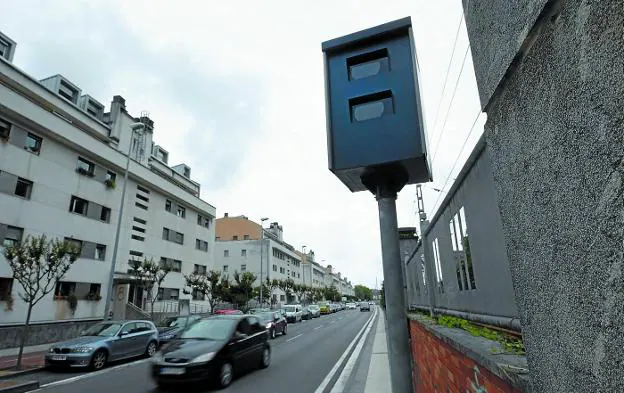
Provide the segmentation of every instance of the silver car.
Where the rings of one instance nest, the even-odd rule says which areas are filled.
[[[86,330],[77,338],[57,343],[51,346],[45,357],[45,367],[63,366],[70,367],[90,367],[95,370],[101,369],[109,362],[145,355],[151,357],[156,351],[158,347],[158,331],[156,327],[151,321],[140,320],[132,321],[109,321],[97,323]]]

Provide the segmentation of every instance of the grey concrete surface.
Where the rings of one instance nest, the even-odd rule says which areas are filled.
[[[533,391],[539,393],[600,392],[624,392],[624,280],[624,100],[624,8],[621,0],[569,0],[556,2],[560,10],[544,20],[525,55],[487,111],[488,118],[485,129],[510,265],[526,344]],[[496,25],[505,27],[513,21],[511,16],[495,8],[466,18],[475,59],[475,71],[488,66],[482,53],[490,50],[485,42],[491,39],[491,33],[474,27],[477,20],[479,26]],[[493,1],[470,0],[481,11]],[[528,7],[535,2],[526,0],[515,3]],[[532,28],[529,18],[525,23],[525,31]]]
[[[81,320],[44,324],[34,324],[29,327],[29,334],[25,345],[32,346],[50,343],[69,339],[77,336],[79,332],[99,321],[99,320],[82,321]],[[19,343],[23,326],[6,326],[0,327],[0,349],[10,349],[19,346]]]
[[[347,310],[301,323],[289,325],[288,334],[271,341],[273,353],[271,366],[267,369],[254,371],[235,380],[229,388],[228,392],[280,393],[284,392],[313,393],[340,357],[349,344],[372,314]],[[95,373],[87,373],[45,372],[23,377],[31,379],[38,377],[42,387],[38,392],[45,393],[81,393],[85,392],[96,393],[132,393],[155,392],[155,385],[149,376],[149,362],[141,361],[121,365],[114,369],[108,369]]]

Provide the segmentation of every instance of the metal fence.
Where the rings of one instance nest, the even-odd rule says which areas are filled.
[[[405,269],[407,301],[409,308],[425,310],[432,306],[440,312],[520,330],[516,304],[492,174],[491,165],[483,136],[478,143],[440,206],[424,229],[424,235],[416,249],[405,260]],[[425,241],[428,247],[422,246]]]

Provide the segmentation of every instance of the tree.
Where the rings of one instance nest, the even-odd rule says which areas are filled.
[[[306,285],[293,283],[292,290],[297,296],[298,299],[301,304],[303,296],[306,293],[307,289]]]
[[[167,263],[157,263],[151,258],[144,258],[143,261],[134,259],[130,262],[130,268],[129,273],[138,281],[138,285],[145,291],[150,302],[150,311],[152,320],[154,320],[154,305],[158,297],[154,290],[160,288],[167,275],[173,270],[171,264]]]
[[[230,283],[230,301],[240,306],[246,307],[249,300],[252,298],[254,286],[253,285],[257,278],[255,274],[248,272],[238,273],[240,272],[235,271],[234,276],[234,283]]]
[[[368,300],[368,301],[372,300],[373,295],[372,293],[372,289],[369,288],[363,285],[356,285],[354,288],[354,293],[356,298],[363,300]]]
[[[221,299],[219,298],[220,294],[218,288],[221,277],[221,272],[219,271],[211,270],[204,274],[196,273],[189,275],[185,275],[186,285],[204,295],[204,297],[209,303],[211,312],[213,312],[216,304]]]
[[[333,284],[331,287],[325,287],[323,290],[323,295],[327,301],[338,301],[341,299],[341,295],[335,287]]]
[[[280,282],[279,284],[279,280],[276,279],[270,280],[267,276],[265,285],[267,289],[267,298],[270,298],[270,305],[273,306],[275,302],[273,296],[273,291],[278,288],[279,288]]]
[[[26,319],[20,340],[16,369],[20,369],[25,342],[28,332],[33,308],[42,298],[54,290],[57,284],[64,276],[78,257],[80,251],[74,246],[68,242],[56,240],[48,240],[45,235],[32,237],[28,236],[24,242],[6,247],[3,253],[12,271],[12,277],[22,286],[22,291],[17,294],[27,305]]]

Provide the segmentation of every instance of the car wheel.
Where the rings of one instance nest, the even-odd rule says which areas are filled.
[[[268,368],[270,366],[271,358],[271,352],[268,346],[264,348],[263,349],[262,354],[260,367],[264,369],[264,368]]]
[[[271,339],[275,339],[276,335],[275,329],[273,327],[270,331],[270,337]]]
[[[228,387],[231,383],[233,378],[233,368],[231,364],[226,362],[227,363],[222,364],[219,374],[219,387],[224,388]]]
[[[287,326],[289,325],[285,324],[283,329],[282,334],[285,335],[287,334]]]
[[[96,351],[92,357],[91,362],[91,368],[96,371],[99,370],[103,369],[106,364],[108,355],[106,351],[101,349],[97,351]]]
[[[155,354],[157,350],[157,346],[156,342],[152,341],[148,343],[148,345],[145,352],[145,356],[150,357],[151,357]]]

